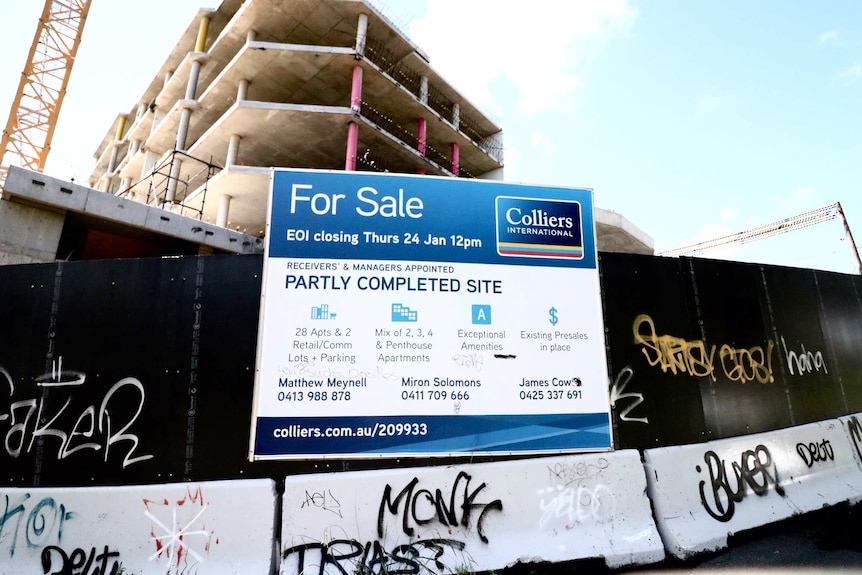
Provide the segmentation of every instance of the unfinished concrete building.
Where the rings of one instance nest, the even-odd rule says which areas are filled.
[[[254,235],[263,233],[270,167],[387,171],[459,177],[501,177],[503,153],[501,128],[435,73],[424,53],[369,2],[337,0],[225,0],[217,9],[200,11],[130,113],[118,116],[97,150],[98,160],[88,184],[100,190],[166,206],[180,213]]]
[[[503,129],[456,90],[430,66],[428,57],[369,0],[224,0],[218,8],[199,10],[142,95],[128,111],[117,115],[95,151],[96,162],[86,186],[18,173],[7,181],[3,197],[26,208],[0,209],[0,219],[18,222],[6,231],[26,226],[28,238],[40,237],[37,250],[19,233],[0,231],[0,250],[6,263],[68,259],[202,253],[250,253],[262,251],[272,169],[278,167],[391,172],[465,178],[503,179]],[[653,253],[652,239],[617,213],[595,209],[598,250],[603,251]],[[108,193],[101,200],[95,190]]]

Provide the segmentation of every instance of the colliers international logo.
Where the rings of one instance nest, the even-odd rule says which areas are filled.
[[[584,259],[584,246],[580,203],[576,201],[554,200],[499,196],[496,198],[497,236],[497,250],[500,255],[507,256],[554,258]]]

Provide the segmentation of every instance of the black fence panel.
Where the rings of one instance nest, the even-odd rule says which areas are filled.
[[[794,268],[770,267],[763,270],[770,298],[778,361],[788,393],[789,410],[794,424],[801,424],[826,419],[837,413],[844,413],[846,408],[840,380],[829,373],[830,357],[822,328],[824,318],[818,281],[814,271]]]
[[[188,409],[187,419],[193,424],[194,444],[192,476],[213,479],[269,476],[267,466],[247,461],[250,435],[262,266],[262,256],[241,256],[240,266],[229,265],[230,259],[213,261],[209,258],[199,258],[203,287],[194,307],[200,307],[201,313],[196,322],[200,329],[189,334],[190,339],[200,332],[198,354],[190,359],[190,365],[195,364],[197,369],[189,373],[185,399]]]
[[[75,486],[156,483],[286,475],[307,472],[423,465],[426,459],[265,462],[249,463],[248,455],[263,258],[258,255],[70,262],[0,267],[0,482],[18,486]],[[775,429],[862,411],[862,279],[858,276],[709,260],[602,253],[599,266],[616,448],[645,448],[692,443]]]
[[[40,448],[24,430],[23,422],[32,420],[42,392],[34,387],[34,380],[50,370],[51,357],[52,311],[55,292],[55,266],[33,265],[0,267],[0,440],[0,483],[14,485],[34,485],[34,475],[41,463]],[[15,465],[8,463],[14,458]]]
[[[608,358],[609,388],[613,405],[615,440],[616,447],[632,446],[649,447],[693,442],[692,436],[705,440],[706,428],[700,397],[701,368],[697,351],[686,344],[700,339],[688,271],[682,267],[680,260],[628,254],[601,254],[599,262]]]
[[[826,272],[815,272],[820,300],[820,327],[826,341],[826,348],[823,352],[823,372],[828,372],[828,378],[840,386],[843,412],[854,413],[862,411],[862,297],[862,276],[855,276]],[[815,352],[820,350],[806,349],[812,356],[805,356],[814,371],[818,370],[818,357]]]
[[[696,292],[699,323],[702,327],[702,340],[709,356],[708,365],[710,376],[703,379],[702,400],[710,439],[758,432],[792,425],[786,391],[782,380],[774,375],[775,343],[772,339],[764,283],[759,266],[714,260],[685,258],[685,262],[693,271],[694,288]]]

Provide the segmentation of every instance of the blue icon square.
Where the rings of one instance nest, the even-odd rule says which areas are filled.
[[[491,305],[472,305],[472,323],[475,325],[491,325]]]

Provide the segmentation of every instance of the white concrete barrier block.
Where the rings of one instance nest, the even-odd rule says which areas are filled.
[[[700,444],[646,450],[644,456],[650,498],[653,503],[658,527],[668,552],[680,558],[725,547],[728,535],[848,500],[862,492],[862,476],[839,420],[830,420],[783,430]]]
[[[603,557],[609,566],[656,562],[664,559],[664,549],[652,517],[641,460],[636,450],[613,453],[563,456],[480,464],[296,476],[287,478],[284,499],[281,573],[287,575],[377,572],[453,573],[459,569],[482,571],[499,569],[518,562],[557,561]]]
[[[0,575],[41,574],[111,574],[122,568],[124,573],[163,575],[198,574],[268,573],[271,564],[275,502],[273,485],[270,479],[125,487],[0,489]]]
[[[862,470],[862,413],[859,413],[839,418],[839,421],[845,432],[847,439],[851,446],[851,452],[861,472]],[[855,497],[851,497],[849,501],[854,505],[862,501],[862,492],[859,492]]]

